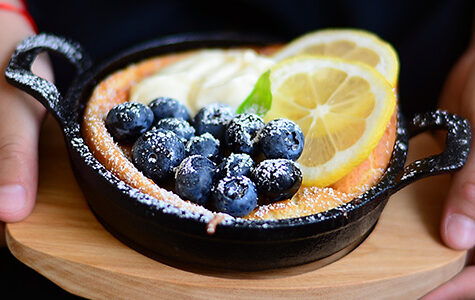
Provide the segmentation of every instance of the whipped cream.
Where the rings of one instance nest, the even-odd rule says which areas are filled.
[[[161,69],[155,74],[144,79],[132,87],[129,101],[134,101],[146,104],[159,97],[170,97],[183,102],[193,116],[199,109],[207,104],[216,102],[226,104],[236,109],[240,104],[249,95],[260,75],[269,69],[275,63],[272,59],[258,54],[251,49],[239,50],[204,49],[182,60]]]

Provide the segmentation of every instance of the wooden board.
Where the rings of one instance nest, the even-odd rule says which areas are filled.
[[[372,234],[356,249],[341,259],[322,268],[318,268],[318,262],[296,267],[260,272],[220,272],[205,270],[175,268],[148,258],[125,246],[105,230],[92,214],[75,181],[70,167],[61,133],[57,125],[50,117],[43,127],[40,148],[40,180],[37,204],[32,214],[25,221],[7,225],[7,240],[9,249],[18,259],[45,276],[69,292],[88,298],[117,299],[184,298],[207,299],[237,297],[244,298],[300,299],[322,297],[326,299],[409,298],[418,298],[458,273],[464,265],[466,252],[452,250],[444,246],[439,237],[439,223],[442,201],[446,193],[450,176],[438,176],[422,180],[405,188],[391,198]],[[426,134],[411,141],[410,161],[437,152],[437,146],[430,136]]]

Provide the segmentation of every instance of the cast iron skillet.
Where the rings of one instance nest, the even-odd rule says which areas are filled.
[[[155,55],[206,47],[227,47],[249,45],[264,45],[270,43],[261,39],[230,34],[184,35],[152,41],[122,53],[104,63],[94,66],[77,43],[50,34],[39,34],[23,41],[14,52],[5,73],[8,82],[39,100],[57,120],[62,128],[74,173],[92,210],[103,225],[124,243],[151,257],[167,262],[189,265],[204,265],[210,268],[242,270],[258,270],[296,265],[319,260],[324,264],[340,257],[355,247],[368,235],[378,219],[390,195],[414,181],[424,177],[451,172],[462,167],[469,153],[471,134],[469,121],[442,111],[437,111],[415,116],[406,129],[403,116],[399,113],[396,143],[388,168],[379,183],[366,193],[343,206],[311,216],[275,221],[262,221],[230,220],[218,225],[214,234],[207,234],[207,224],[212,215],[201,215],[178,209],[142,193],[119,180],[94,158],[81,136],[80,128],[84,106],[96,84],[111,73],[130,64]],[[32,74],[30,70],[33,60],[42,51],[56,52],[62,55],[76,67],[78,73],[64,98],[53,84]],[[429,129],[447,129],[446,148],[441,154],[417,160],[404,168],[409,138]]]

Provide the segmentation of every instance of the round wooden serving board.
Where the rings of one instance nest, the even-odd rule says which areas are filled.
[[[50,117],[43,126],[40,147],[40,178],[37,203],[32,214],[24,221],[7,225],[7,240],[9,249],[21,261],[71,293],[88,298],[115,299],[188,298],[203,299],[226,298],[245,298],[300,299],[321,297],[327,299],[418,298],[455,275],[464,267],[466,252],[452,250],[444,246],[439,237],[439,221],[442,201],[446,193],[450,178],[446,176],[438,176],[422,180],[405,188],[391,198],[374,230],[362,244],[340,260],[320,268],[318,263],[312,263],[297,267],[249,273],[242,272],[222,271],[170,266],[144,256],[121,243],[105,230],[91,212],[74,178],[70,167],[60,129]],[[426,134],[412,140],[409,161],[437,152],[437,146],[430,136]]]

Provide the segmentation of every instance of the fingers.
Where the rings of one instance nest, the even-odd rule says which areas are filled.
[[[444,242],[449,246],[455,249],[469,249],[475,246],[475,155],[472,151],[463,169],[458,172],[454,177],[446,201],[441,231]],[[472,144],[472,149],[474,148]]]
[[[471,266],[464,269],[464,270],[451,280],[422,298],[424,300],[452,299],[475,299],[475,266]]]

